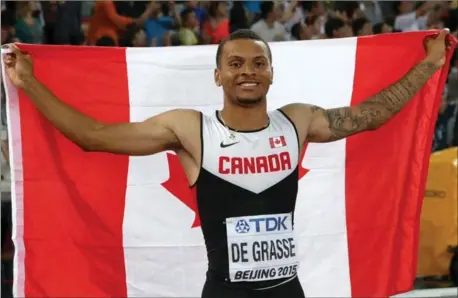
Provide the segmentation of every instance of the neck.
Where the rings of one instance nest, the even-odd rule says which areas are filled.
[[[273,18],[269,18],[269,17],[265,19],[266,24],[271,27],[274,25],[275,21],[275,19]]]
[[[266,102],[265,100],[255,106],[249,108],[236,105],[232,104],[225,104],[223,109],[220,115],[223,119],[227,126],[238,131],[255,130],[261,129],[265,127],[268,123],[269,119],[268,119]]]

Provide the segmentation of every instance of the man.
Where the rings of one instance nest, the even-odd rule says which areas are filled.
[[[341,19],[336,17],[330,17],[326,22],[324,27],[325,33],[328,38],[341,38],[352,37],[353,35],[352,28]]]
[[[426,30],[427,28],[428,13],[439,2],[433,1],[427,1],[423,3],[417,8],[415,9],[416,2],[412,1],[394,1],[393,4],[396,15],[394,25],[394,29],[404,32],[411,31]]]
[[[279,21],[278,23],[279,12],[274,1],[263,1],[260,7],[261,11],[260,20],[255,23],[250,28],[263,39],[267,42],[279,41],[283,41],[288,39],[288,34],[284,26]]]
[[[358,18],[352,21],[352,28],[354,36],[362,36],[373,35],[373,29],[371,24],[368,19],[364,18]]]
[[[427,57],[396,83],[382,90],[357,106],[327,109],[305,104],[291,104],[268,113],[266,96],[273,81],[272,57],[269,45],[251,30],[238,30],[219,45],[216,56],[215,83],[224,89],[224,108],[211,115],[204,115],[196,110],[176,109],[152,117],[140,123],[109,124],[100,122],[77,111],[60,100],[33,75],[32,60],[13,45],[8,45],[12,53],[4,56],[7,73],[12,83],[23,90],[42,114],[67,137],[84,150],[132,155],[150,155],[166,150],[173,150],[177,153],[191,186],[196,188],[199,215],[208,255],[209,267],[202,297],[294,297],[305,297],[297,275],[298,262],[293,227],[293,217],[298,186],[298,169],[299,157],[305,142],[331,142],[364,131],[377,129],[400,111],[425,83],[446,62],[446,30],[426,43]],[[242,246],[242,251],[235,251],[233,246],[241,237],[251,246]],[[234,270],[234,259],[243,259],[246,271]],[[250,236],[264,234],[265,241],[255,242]],[[281,232],[272,230],[273,225],[280,227]],[[253,261],[244,261],[248,253]],[[278,252],[272,256],[271,249]]]
[[[178,32],[178,35],[181,45],[186,45],[188,46],[193,45],[197,45],[199,42],[199,38],[196,33],[196,27],[200,24],[198,24],[194,10],[190,8],[187,8],[182,11],[180,16],[181,18],[182,25]]]

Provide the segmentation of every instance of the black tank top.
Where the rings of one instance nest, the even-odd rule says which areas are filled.
[[[256,288],[266,287],[281,283],[294,277],[298,269],[297,249],[293,233],[293,218],[298,188],[298,173],[299,145],[297,132],[294,125],[282,111],[276,110],[269,113],[270,125],[262,130],[237,132],[231,134],[216,113],[210,116],[202,116],[201,132],[202,136],[202,165],[196,184],[198,209],[209,262],[208,277],[239,287]]]

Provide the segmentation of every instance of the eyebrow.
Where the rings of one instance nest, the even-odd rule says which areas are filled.
[[[228,59],[245,59],[244,57],[237,55],[230,55],[229,54]],[[251,59],[268,59],[267,57],[263,56],[256,56]]]

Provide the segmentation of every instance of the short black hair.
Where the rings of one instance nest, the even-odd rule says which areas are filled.
[[[271,13],[274,9],[275,5],[274,1],[262,1],[260,5],[260,15],[261,19],[266,19],[270,12]]]
[[[140,31],[144,29],[135,23],[131,23],[127,25],[126,28],[123,33],[123,37],[120,39],[119,44],[120,46],[125,47],[133,47],[133,41],[135,37],[135,35]],[[109,41],[107,40],[106,40],[107,42]]]
[[[115,41],[111,36],[105,35],[96,40],[95,46],[117,46],[116,42]]]
[[[383,29],[383,25],[386,23],[380,22],[378,24],[377,22],[374,26],[373,24],[373,30],[374,34],[381,34]]]
[[[194,12],[194,9],[190,8],[186,8],[180,13],[180,17],[183,22],[187,22],[188,20],[188,15],[189,15]]]
[[[291,29],[291,34],[296,40],[300,40],[300,36],[301,24],[302,23],[298,22],[294,24]]]
[[[394,10],[395,15],[398,15],[400,11],[399,6],[400,8],[401,2],[402,1],[394,1],[391,3],[392,7],[393,12]]]
[[[329,39],[334,37],[333,34],[334,31],[339,29],[345,26],[345,24],[341,19],[335,18],[330,18],[326,21],[325,26],[325,33]]]
[[[249,29],[239,29],[230,34],[227,38],[222,40],[219,45],[217,49],[216,60],[216,64],[218,68],[220,65],[220,59],[222,52],[223,48],[227,41],[236,40],[248,39],[249,40],[259,41],[263,42],[266,46],[268,51],[268,57],[271,64],[272,62],[272,55],[271,50],[267,42],[261,38],[258,34],[253,31]]]
[[[353,19],[352,26],[353,32],[355,36],[358,36],[359,31],[363,29],[364,25],[367,23],[369,23],[368,19],[361,17],[362,18],[358,18],[354,20]]]
[[[300,1],[299,3],[305,11],[309,12],[315,7],[319,5],[319,2],[317,1]]]

